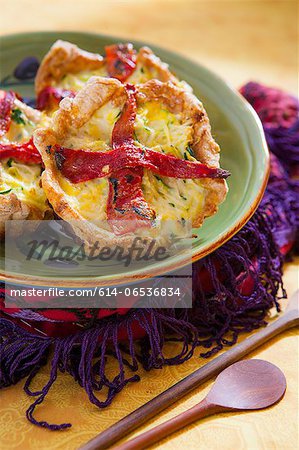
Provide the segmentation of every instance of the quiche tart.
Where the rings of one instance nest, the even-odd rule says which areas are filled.
[[[42,162],[41,157],[33,142],[32,135],[34,130],[38,127],[47,123],[47,117],[42,113],[33,109],[22,102],[14,92],[0,91],[0,237],[3,237],[5,229],[5,221],[13,219],[29,219],[36,220],[43,219],[46,215],[50,214],[51,210],[41,183]]]
[[[192,94],[176,86],[170,81],[151,80],[137,86],[122,83],[115,78],[92,77],[74,98],[63,99],[58,110],[53,116],[49,127],[38,129],[34,134],[34,142],[42,157],[45,167],[42,177],[43,187],[50,202],[58,216],[71,223],[77,235],[89,246],[97,242],[130,243],[135,231],[158,235],[163,223],[171,221],[182,226],[188,221],[198,228],[205,218],[214,214],[226,195],[227,187],[225,180],[229,173],[219,168],[219,148],[211,135],[208,117],[200,101]]]
[[[125,81],[131,84],[137,84],[144,83],[152,79],[156,79],[164,82],[171,81],[175,84],[183,87],[187,90],[191,90],[187,83],[179,81],[169,70],[168,65],[164,63],[147,47],[143,47],[137,52],[130,43],[113,45],[106,47],[106,54],[103,58],[101,55],[87,52],[68,42],[58,40],[51,48],[43,60],[38,71],[35,82],[38,108],[42,110],[46,110],[51,111],[57,109],[61,99],[67,96],[73,97],[77,91],[81,89],[91,76],[113,77],[123,82]]]

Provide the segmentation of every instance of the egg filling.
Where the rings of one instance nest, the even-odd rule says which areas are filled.
[[[190,144],[192,140],[192,126],[191,121],[183,122],[180,114],[174,114],[168,110],[166,106],[156,101],[151,101],[139,106],[138,105],[134,129],[135,145],[139,147],[148,147],[155,151],[169,154],[181,159],[196,161]],[[195,219],[205,203],[205,189],[200,179],[181,179],[160,176],[145,168],[143,172],[142,189],[146,201],[156,212],[157,220],[186,221]],[[122,107],[117,107],[110,101],[94,113],[92,117],[79,129],[71,129],[61,145],[69,148],[105,152],[111,150],[111,137],[113,128],[121,113]],[[109,190],[108,178],[102,178],[90,180],[75,184],[59,174],[60,184],[66,195],[68,202],[87,220],[105,220],[107,216],[107,206]]]
[[[14,193],[19,200],[35,208],[37,208],[43,212],[50,208],[47,199],[41,184],[41,176],[42,168],[40,164],[27,164],[17,161],[12,158],[4,158],[0,164],[0,195],[4,195]],[[8,131],[0,139],[0,143],[5,144],[20,144],[28,142],[37,126],[45,126],[48,122],[47,117],[41,113],[34,118],[36,111],[29,117],[25,114],[30,110],[17,99],[11,114],[11,122]]]

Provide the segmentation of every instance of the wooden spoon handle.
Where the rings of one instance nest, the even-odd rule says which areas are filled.
[[[129,441],[115,447],[118,450],[142,450],[155,443],[195,421],[214,414],[218,412],[222,412],[227,409],[209,403],[205,398],[198,404],[182,413],[159,425],[141,434]]]

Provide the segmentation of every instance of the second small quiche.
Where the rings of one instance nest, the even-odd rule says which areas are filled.
[[[78,236],[90,245],[95,241],[119,243],[130,243],[132,231],[143,230],[148,234],[157,232],[162,223],[168,220],[183,225],[188,220],[196,227],[200,226],[205,218],[214,214],[225,197],[227,190],[225,179],[229,173],[219,168],[219,148],[211,135],[209,121],[201,103],[191,94],[177,87],[171,82],[163,83],[154,79],[142,85],[123,84],[114,78],[92,77],[75,97],[62,99],[59,109],[53,116],[51,125],[47,128],[37,130],[34,135],[34,142],[42,156],[45,168],[42,178],[44,190],[56,213],[66,221],[77,220],[73,225]]]
[[[38,71],[35,82],[35,86],[37,97],[37,102],[39,109],[51,112],[58,108],[59,102],[62,98],[72,96],[83,87],[86,82],[93,76],[112,77],[124,82],[135,84],[144,83],[152,79],[156,79],[164,82],[170,81],[187,89],[192,90],[185,82],[181,82],[170,72],[167,64],[162,62],[148,47],[143,47],[137,52],[130,43],[123,43],[111,45],[105,48],[105,56],[95,53],[91,53],[81,49],[75,45],[66,41],[58,40],[51,48],[43,60]]]

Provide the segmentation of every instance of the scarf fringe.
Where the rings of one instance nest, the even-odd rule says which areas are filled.
[[[33,424],[52,430],[61,430],[71,427],[71,423],[55,424],[36,420],[33,415],[36,407],[42,403],[56,379],[59,371],[69,373],[86,392],[91,403],[100,408],[107,407],[118,393],[129,383],[139,381],[139,375],[133,373],[139,369],[140,364],[147,370],[160,368],[166,365],[181,364],[187,360],[193,355],[197,339],[197,331],[194,326],[186,321],[177,319],[164,313],[148,309],[130,311],[126,316],[107,320],[103,319],[92,328],[64,338],[54,338],[33,335],[7,319],[1,317],[0,322],[1,348],[0,353],[1,364],[0,371],[0,389],[17,383],[21,379],[27,377],[24,387],[25,394],[36,398],[26,412],[27,419]],[[164,334],[173,333],[182,343],[180,352],[172,357],[167,357],[163,354]],[[33,380],[40,370],[47,362],[51,357],[51,366],[49,380],[40,390],[32,391],[30,387]],[[107,362],[109,357],[115,358],[118,365],[118,374],[109,379],[107,375]],[[145,330],[146,335],[140,342],[136,342],[133,337],[132,330],[135,320]],[[124,344],[118,341],[118,334],[121,329],[126,329],[128,333],[128,342]],[[95,393],[103,390],[107,390],[106,399],[100,402]],[[126,375],[126,369],[131,372],[130,376]]]

